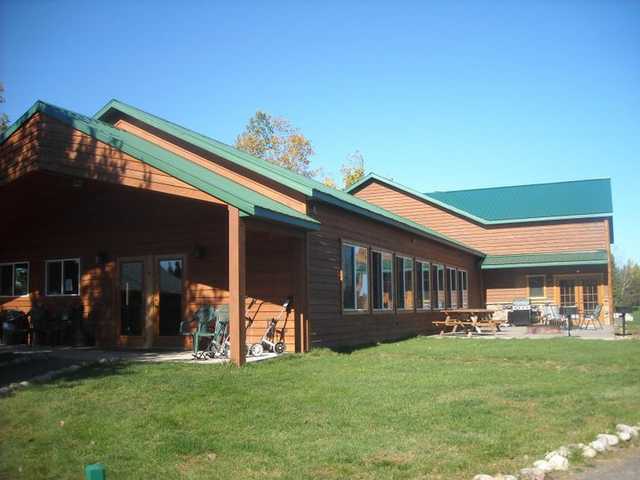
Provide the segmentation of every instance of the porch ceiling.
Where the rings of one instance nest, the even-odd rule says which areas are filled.
[[[0,145],[4,142],[36,113],[44,114],[115,148],[167,174],[172,176],[205,193],[237,208],[244,215],[287,224],[305,229],[319,229],[319,223],[314,219],[190,161],[136,136],[118,129],[102,121],[81,115],[43,102],[38,100],[31,108],[0,136]]]

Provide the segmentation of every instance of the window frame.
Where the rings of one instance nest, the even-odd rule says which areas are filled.
[[[527,298],[536,300],[547,299],[546,290],[546,274],[526,274],[527,282]],[[539,278],[542,277],[542,286],[543,296],[532,296],[531,293],[530,278]]]
[[[405,272],[410,270],[405,270],[404,260],[410,260],[412,263],[411,267],[412,283],[411,288],[412,303],[411,307],[405,307],[407,306],[399,307],[399,301],[398,303],[399,293],[397,287],[400,285],[396,283],[396,292],[395,290],[396,300],[395,304],[396,306],[396,312],[401,313],[408,313],[415,312],[416,303],[415,300],[415,258],[409,255],[401,254],[395,254],[396,264],[398,259],[402,259],[402,271],[403,299],[406,294],[405,281],[405,277],[404,279]],[[396,272],[396,275],[399,275],[399,272]]]
[[[394,312],[396,308],[396,295],[395,288],[396,284],[395,277],[395,260],[396,256],[393,251],[372,246],[369,249],[369,254],[371,266],[371,270],[370,274],[371,278],[371,287],[370,285],[371,292],[370,296],[371,300],[371,311],[374,313],[385,313]],[[375,253],[381,254],[381,262],[380,271],[383,275],[382,263],[383,257],[386,254],[391,256],[391,304],[389,308],[376,308],[374,304],[374,293],[373,262],[374,264],[373,255]],[[384,283],[382,278],[381,281],[382,292],[381,297],[382,298],[384,294]]]
[[[18,298],[22,297],[29,296],[30,292],[30,271],[31,269],[29,261],[14,261],[12,262],[0,262],[0,267],[7,266],[12,266],[12,270],[11,295],[4,295],[0,294],[0,298]],[[15,276],[16,269],[16,265],[22,265],[27,264],[27,289],[26,293],[17,295],[15,293],[15,282],[16,274]]]
[[[418,264],[426,266],[428,271],[429,285],[428,298],[429,296],[429,307],[424,307],[424,300],[425,296],[423,276],[424,272],[421,268],[420,275],[420,280],[416,274],[415,284],[416,284],[415,294],[414,295],[416,299],[415,304],[416,310],[423,311],[428,311],[433,310],[432,291],[433,291],[432,278],[432,262],[428,260],[420,258],[416,258],[414,263],[416,271]],[[418,305],[417,299],[418,291],[418,285],[422,296],[422,304]]]
[[[432,266],[434,270],[436,278],[436,281],[433,286],[437,296],[435,305],[433,305],[433,298],[432,301],[432,310],[441,310],[446,309],[446,269],[445,264],[442,263],[432,262]],[[440,271],[442,271],[442,285],[440,285]],[[439,293],[442,292],[442,295]]]
[[[448,294],[449,298],[449,305],[447,308],[455,309],[459,309],[458,300],[458,288],[457,268],[452,266],[446,266],[447,291],[445,295]],[[456,286],[455,291],[452,287],[452,277]],[[454,304],[454,299],[455,301],[455,307]]]
[[[460,302],[461,308],[466,309],[464,308],[469,308],[469,281],[468,270],[464,269],[458,269],[459,277],[459,282],[458,287],[460,298]],[[465,291],[467,296],[466,301],[465,300]]]
[[[371,295],[370,266],[370,254],[371,248],[367,245],[361,244],[361,243],[343,239],[340,243],[339,267],[340,269],[340,310],[343,315],[349,315],[368,314],[371,310]],[[344,280],[343,257],[343,248],[346,246],[357,248],[362,248],[366,250],[367,284],[367,307],[363,309],[357,308],[357,295],[355,286],[356,272],[356,258],[355,251],[353,256],[354,288],[354,308],[352,309],[344,307]]]
[[[45,275],[44,292],[45,296],[50,297],[76,297],[80,296],[81,284],[80,285],[81,275],[81,259],[78,257],[71,257],[69,258],[63,258],[49,259],[45,260]],[[76,293],[64,293],[64,261],[76,261],[78,265],[78,280],[77,278],[78,292]],[[48,280],[49,279],[48,266],[51,263],[56,263],[61,262],[61,293],[48,293]]]

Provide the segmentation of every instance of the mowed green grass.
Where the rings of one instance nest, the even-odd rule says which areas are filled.
[[[571,339],[537,340],[489,340],[422,337],[358,350],[348,354],[319,350],[237,369],[227,366],[181,364],[131,364],[112,367],[85,369],[65,379],[23,390],[0,401],[0,474],[13,479],[80,479],[85,463],[106,463],[109,479],[300,479],[304,478],[339,479],[470,478],[477,473],[513,472],[559,445],[587,440],[621,422],[640,422],[640,340],[608,342]]]

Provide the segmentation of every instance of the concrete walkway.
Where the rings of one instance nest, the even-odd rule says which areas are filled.
[[[558,332],[544,333],[539,332],[535,333],[530,333],[527,327],[522,327],[511,326],[507,327],[501,327],[501,331],[496,333],[492,332],[474,333],[470,336],[463,332],[453,334],[449,333],[438,336],[442,337],[470,338],[491,339],[546,339],[567,337],[568,335],[566,330]],[[616,336],[613,326],[605,326],[601,329],[579,329],[571,330],[571,337],[582,339],[592,339],[613,341],[614,340],[629,340],[633,336]]]
[[[585,467],[578,471],[567,474],[561,477],[553,477],[554,479],[563,480],[636,480],[640,479],[640,446],[633,446],[617,451],[596,461],[592,467]]]

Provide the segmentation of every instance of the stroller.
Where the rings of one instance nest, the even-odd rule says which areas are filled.
[[[278,322],[284,317],[285,321],[293,306],[293,302],[290,296],[283,304],[281,310],[277,316],[277,317],[271,319],[264,334],[259,342],[250,346],[249,353],[254,356],[259,356],[264,352],[265,348],[269,351],[281,354],[286,350],[286,344],[281,340],[276,341],[276,327]]]

